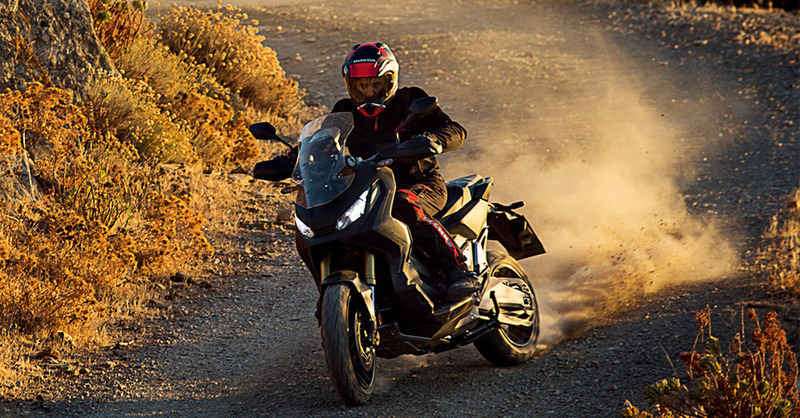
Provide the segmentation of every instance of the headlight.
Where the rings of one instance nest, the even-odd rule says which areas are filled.
[[[303,222],[295,215],[295,223],[299,232],[308,238],[313,238],[315,235],[312,229],[309,227]]]
[[[337,220],[336,229],[341,230],[345,228],[358,219],[365,213],[368,194],[371,188],[367,188],[343,215]]]

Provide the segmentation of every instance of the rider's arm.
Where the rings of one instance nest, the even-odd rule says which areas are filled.
[[[467,134],[466,129],[457,122],[451,119],[441,108],[437,108],[433,114],[424,117],[417,122],[409,124],[409,132],[416,134],[423,134],[437,141],[443,147],[442,152],[454,151],[462,146],[466,140]],[[421,88],[415,87],[409,87],[407,90],[409,97],[408,102],[410,103],[415,99],[429,96]]]
[[[467,134],[466,129],[456,122],[450,119],[443,111],[442,114],[446,120],[436,129],[427,132],[427,136],[431,137],[441,144],[443,149],[442,152],[454,151],[462,146],[466,140]]]

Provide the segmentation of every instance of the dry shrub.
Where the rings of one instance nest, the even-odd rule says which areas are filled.
[[[763,329],[753,309],[748,309],[748,317],[754,323],[750,338],[752,349],[744,350],[740,334],[736,335],[729,346],[728,353],[724,354],[719,340],[710,334],[710,312],[707,308],[697,313],[696,320],[701,327],[691,352],[682,352],[680,356],[687,369],[688,384],[683,385],[678,378],[664,379],[646,388],[644,392],[647,401],[660,417],[779,417],[800,416],[797,386],[798,368],[796,357],[786,340],[786,335],[775,312],[765,313]],[[631,406],[622,414],[627,417],[652,417],[653,415]],[[705,342],[705,349],[703,353],[696,352],[697,344]]]
[[[0,308],[4,313],[0,324],[4,327],[16,326],[23,332],[32,334],[44,330],[53,330],[72,323],[85,323],[104,310],[95,297],[96,289],[113,287],[119,284],[127,268],[106,239],[106,229],[97,222],[88,222],[78,214],[65,210],[53,211],[57,208],[40,206],[30,211],[18,210],[14,219],[4,217],[0,226],[3,240],[15,244],[12,250],[3,252],[0,286]]]
[[[12,120],[6,116],[0,115],[0,156],[16,155],[22,148],[22,142],[20,132],[15,128]]]
[[[786,207],[772,218],[770,226],[763,237],[764,244],[757,252],[756,258],[751,268],[755,273],[766,277],[773,289],[780,293],[784,293],[796,297],[800,296],[800,188],[798,188],[791,199],[787,200]]]
[[[26,91],[8,91],[0,95],[0,115],[9,120],[11,124],[6,123],[0,132],[6,133],[7,137],[0,142],[6,144],[16,142],[20,136],[28,148],[37,149],[46,155],[49,148],[56,147],[72,152],[76,149],[76,144],[87,142],[89,133],[85,128],[86,120],[79,108],[72,104],[72,95],[66,91],[53,87],[46,87],[40,83],[31,83],[26,86]]]
[[[120,58],[120,67],[128,77],[146,82],[156,93],[162,107],[169,110],[192,134],[190,141],[194,148],[195,154],[208,166],[216,166],[235,162],[245,164],[257,154],[253,138],[246,130],[251,121],[245,117],[237,95],[231,94],[229,90],[219,84],[203,65],[195,65],[185,60],[185,56],[174,54],[167,48],[148,38],[143,37],[138,39],[127,53]]]
[[[105,227],[112,228],[116,222],[129,208],[119,192],[126,182],[121,166],[136,156],[136,151],[112,138],[98,138],[92,131],[80,108],[71,104],[71,94],[56,88],[46,88],[39,83],[29,84],[26,92],[8,92],[0,96],[0,117],[16,123],[9,128],[1,141],[21,142],[20,137],[28,137],[27,146],[35,152],[37,180],[44,190],[65,208],[76,212],[90,221],[98,222]]]
[[[233,6],[227,6],[221,11],[215,12],[183,7],[173,8],[161,18],[159,25],[161,42],[169,47],[175,54],[185,54],[209,68],[220,83],[238,94],[251,105],[284,117],[299,110],[303,93],[298,90],[297,82],[286,77],[274,51],[262,44],[265,38],[257,35],[258,29],[245,23],[249,17],[238,8]]]
[[[146,162],[135,163],[137,152],[111,135],[98,136],[79,108],[70,103],[70,95],[62,90],[31,83],[26,92],[8,92],[0,96],[0,117],[12,121],[12,127],[3,131],[15,141],[18,134],[33,139],[38,148],[36,160],[37,179],[45,192],[34,202],[14,204],[6,200],[0,201],[0,271],[0,326],[14,326],[26,333],[48,332],[60,327],[84,325],[102,312],[121,286],[152,274],[162,274],[169,269],[177,269],[189,259],[213,252],[202,231],[203,220],[196,211],[188,207],[189,195],[183,195],[179,186],[162,183],[156,167]],[[97,300],[98,295],[105,295],[106,300]]]
[[[86,89],[87,109],[93,129],[97,132],[105,132],[133,145],[142,157],[168,163],[192,162],[198,160],[191,143],[191,132],[179,123],[176,117],[168,111],[163,111],[158,105],[158,97],[145,83],[118,77],[98,77],[91,80]]]
[[[147,8],[146,0],[135,0],[131,2],[124,0],[88,0],[89,5],[93,19],[93,26],[98,38],[111,56],[115,58],[133,43],[138,36],[149,28],[144,13]]]
[[[168,104],[187,94],[197,93],[221,100],[236,108],[243,108],[242,104],[237,101],[236,95],[232,95],[229,89],[221,85],[211,73],[205,65],[194,64],[185,53],[173,53],[168,48],[151,37],[144,36],[136,39],[128,50],[115,60],[115,65],[127,78],[143,81],[160,97],[160,102]]]
[[[120,252],[134,261],[139,275],[154,277],[163,277],[173,273],[190,260],[213,255],[214,249],[207,240],[202,228],[206,222],[198,212],[190,207],[191,200],[190,196],[168,195],[156,192],[152,192],[147,200],[148,204],[138,224],[115,237]]]
[[[198,155],[208,165],[218,165],[234,162],[245,163],[253,159],[258,154],[254,139],[247,129],[251,122],[242,112],[235,112],[223,102],[197,93],[192,93],[182,97],[173,104],[174,108],[181,119],[194,128],[195,134],[192,140]]]

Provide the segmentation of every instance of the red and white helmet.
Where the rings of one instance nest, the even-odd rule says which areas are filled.
[[[358,44],[354,46],[346,58],[342,70],[345,83],[352,101],[362,114],[368,117],[375,117],[383,110],[394,95],[398,87],[398,80],[399,66],[395,57],[387,44],[374,42]],[[365,97],[356,86],[354,79],[361,78],[383,78],[383,89],[371,97]]]

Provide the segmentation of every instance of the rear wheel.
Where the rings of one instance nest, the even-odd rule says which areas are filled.
[[[376,359],[375,350],[369,339],[370,316],[360,297],[353,297],[354,290],[347,284],[337,284],[326,288],[323,298],[321,313],[321,333],[323,346],[331,379],[337,392],[348,404],[355,405],[366,403],[370,398],[373,391],[376,369],[375,365]]]
[[[481,355],[489,361],[498,366],[509,366],[521,363],[531,358],[534,354],[539,332],[539,313],[533,286],[529,278],[517,261],[508,255],[497,252],[488,252],[487,256],[490,267],[489,272],[490,276],[508,278],[509,285],[528,294],[532,303],[532,323],[528,326],[513,326],[504,324],[484,337],[474,343]]]

